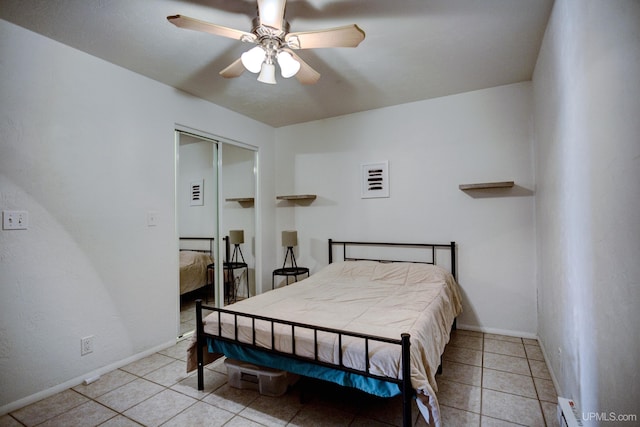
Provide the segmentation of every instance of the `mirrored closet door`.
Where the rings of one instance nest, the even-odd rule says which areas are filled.
[[[176,207],[180,265],[179,280],[180,316],[179,337],[192,333],[195,328],[195,299],[202,299],[208,304],[220,307],[254,295],[256,288],[256,216],[255,207],[257,150],[231,141],[222,141],[218,138],[193,132],[176,131]]]

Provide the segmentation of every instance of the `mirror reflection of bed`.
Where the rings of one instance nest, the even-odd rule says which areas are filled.
[[[215,264],[214,248],[215,238],[193,237],[191,238],[180,238],[179,264],[180,268],[180,324],[179,337],[195,330],[195,301],[199,298],[214,304]]]

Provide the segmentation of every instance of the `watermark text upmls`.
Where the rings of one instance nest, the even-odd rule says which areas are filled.
[[[637,414],[619,414],[615,412],[582,412],[582,420],[585,421],[613,422],[633,422],[637,421]]]

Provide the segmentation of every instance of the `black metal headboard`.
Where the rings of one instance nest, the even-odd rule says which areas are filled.
[[[209,250],[201,249],[192,249],[180,248],[180,250],[187,250],[191,251],[198,252],[208,253],[213,256],[214,250],[213,246],[214,246],[214,237],[181,237],[178,239],[182,242],[186,242],[191,241],[196,242],[200,242],[209,241]]]
[[[446,249],[450,250],[450,272],[457,280],[456,271],[456,245],[454,241],[447,244],[415,243],[401,243],[379,242],[336,241],[338,240],[328,239],[329,264],[333,262],[333,258],[334,246],[342,246],[343,261],[349,261],[364,260],[382,262],[408,262],[405,260],[396,260],[355,257],[348,256],[347,252],[347,248],[352,246],[387,247],[417,248],[426,249],[431,255],[430,259],[423,261],[409,261],[413,262],[436,265],[436,253],[437,249]]]

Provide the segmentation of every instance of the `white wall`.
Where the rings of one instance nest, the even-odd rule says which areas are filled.
[[[217,224],[218,208],[217,185],[217,166],[214,162],[214,142],[207,140],[198,139],[182,134],[180,138],[177,192],[178,233],[180,237],[214,237]],[[191,205],[191,183],[203,181],[203,205]],[[202,248],[202,246],[193,246],[194,242],[188,242],[188,248]],[[208,243],[203,247],[208,250]]]
[[[276,129],[276,187],[278,194],[317,194],[318,198],[307,206],[281,202],[277,208],[277,242],[282,229],[297,229],[299,234],[298,265],[311,266],[312,272],[327,264],[327,238],[394,241],[458,242],[459,280],[464,292],[464,312],[459,320],[462,326],[490,331],[535,336],[537,330],[536,315],[533,183],[531,132],[531,84],[522,83]],[[360,199],[360,164],[389,160],[390,197],[383,199]],[[458,189],[459,184],[514,180],[517,188],[496,193],[493,197],[475,197]],[[284,250],[279,250],[278,259],[282,263]]]
[[[582,414],[597,413],[638,414],[640,398],[640,375],[637,361],[640,354],[639,316],[640,296],[640,107],[640,2],[631,0],[594,0],[584,1],[556,0],[534,75],[537,195],[536,204],[539,292],[539,335],[552,369],[560,394],[576,400]]]
[[[31,224],[27,231],[0,231],[0,414],[79,382],[89,373],[98,372],[176,342],[178,275],[175,205],[175,125],[179,124],[260,147],[262,159],[260,185],[265,195],[273,197],[273,132],[271,128],[0,20],[0,209],[28,210]],[[264,244],[271,248],[275,243],[273,202],[263,205]],[[95,335],[95,352],[80,358],[80,337]],[[147,228],[146,215],[150,209],[158,212],[159,226]],[[267,265],[276,262],[271,250],[263,250]]]

